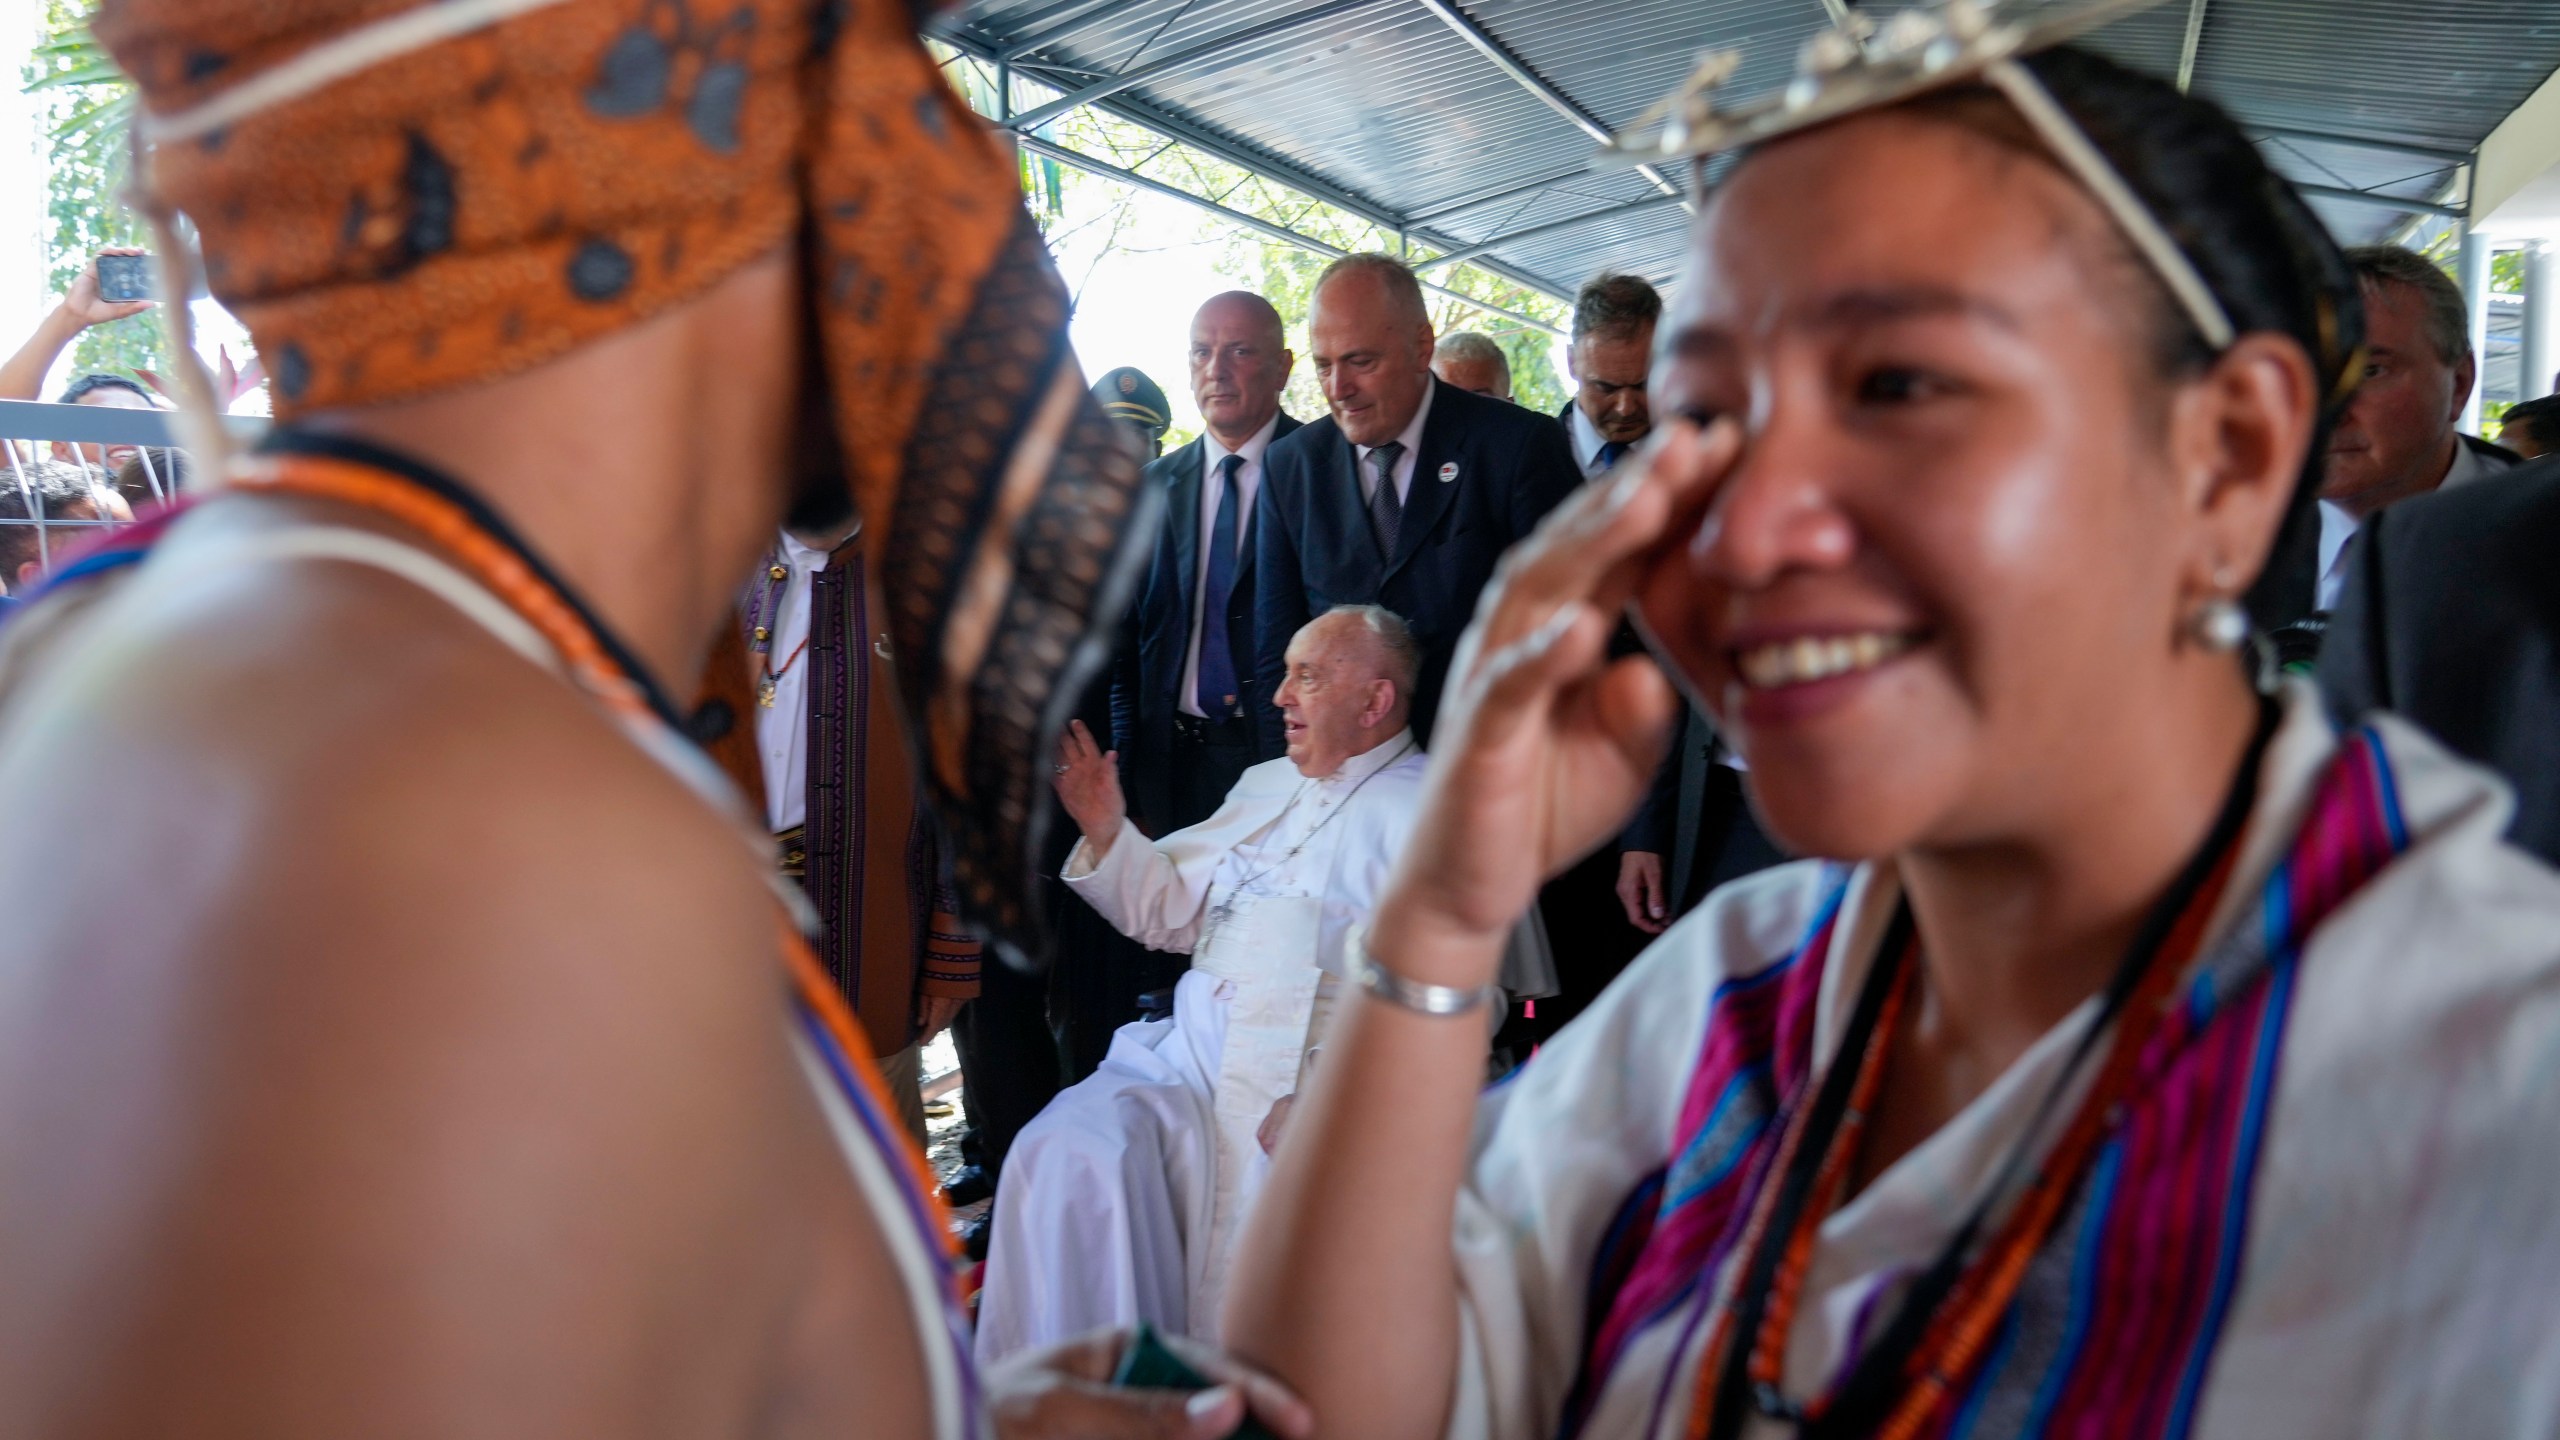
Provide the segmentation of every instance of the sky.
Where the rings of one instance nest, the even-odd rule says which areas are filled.
[[[44,169],[40,156],[32,100],[22,93],[20,82],[38,26],[37,0],[0,0],[0,197],[9,197],[0,206],[0,336],[24,336],[41,316],[46,301],[41,241],[44,218]],[[14,339],[0,342],[14,349]]]
[[[1247,245],[1276,244],[1191,205],[1104,178],[1086,176],[1068,187],[1065,212],[1050,225],[1052,255],[1076,302],[1070,337],[1088,381],[1120,365],[1135,365],[1166,390],[1176,432],[1196,433],[1203,423],[1188,391],[1187,343],[1190,318],[1203,300],[1240,284],[1217,270],[1217,263],[1241,238]],[[1106,213],[1119,202],[1127,205],[1127,222],[1110,245]],[[1302,374],[1307,364],[1302,334],[1290,335]],[[1559,339],[1549,364],[1562,376],[1566,359]]]
[[[1219,227],[1197,208],[1151,193],[1103,183],[1070,186],[1068,211],[1052,226],[1053,257],[1076,302],[1069,334],[1088,382],[1121,365],[1135,365],[1166,391],[1177,430],[1196,433],[1202,422],[1188,389],[1187,345],[1190,316],[1208,297],[1237,286],[1214,268],[1226,245]],[[1100,255],[1108,231],[1100,216],[1109,203],[1125,196],[1130,209],[1116,249]]]

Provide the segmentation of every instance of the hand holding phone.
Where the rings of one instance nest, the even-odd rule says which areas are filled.
[[[1192,1392],[1208,1389],[1214,1383],[1173,1351],[1152,1324],[1140,1323],[1112,1383],[1118,1388],[1161,1389]],[[1230,1440],[1279,1440],[1272,1432],[1249,1413],[1239,1427],[1231,1433]]]

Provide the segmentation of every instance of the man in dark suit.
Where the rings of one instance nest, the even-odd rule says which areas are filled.
[[[1509,1036],[1517,1044],[1540,1044],[1589,1006],[1661,930],[1666,857],[1675,855],[1682,832],[1693,832],[1699,815],[1681,809],[1680,771],[1676,761],[1666,761],[1644,812],[1615,845],[1604,845],[1542,887],[1539,910],[1555,950],[1556,995],[1542,999]],[[1658,291],[1638,276],[1605,272],[1584,284],[1575,297],[1566,361],[1575,391],[1557,417],[1568,436],[1580,477],[1596,482],[1631,454],[1651,432],[1648,387],[1654,336],[1662,305]],[[1631,626],[1621,625],[1613,650],[1629,654],[1640,647]]]
[[[2347,724],[2376,709],[2390,709],[2424,727],[2456,751],[2501,772],[2516,789],[2518,806],[2509,834],[2522,847],[2560,865],[2560,563],[2560,460],[2545,459],[2481,482],[2401,501],[2365,519],[2351,545],[2343,583],[2319,662],[2318,675],[2332,714]]]
[[[1261,696],[1277,692],[1286,642],[1309,620],[1337,604],[1378,603],[1406,618],[1423,650],[1413,728],[1427,742],[1454,649],[1501,554],[1573,491],[1580,478],[1565,434],[1551,418],[1435,381],[1430,368],[1435,338],[1418,284],[1407,267],[1387,255],[1361,253],[1333,262],[1316,284],[1309,326],[1310,348],[1331,413],[1271,446],[1256,518],[1255,648]],[[1264,758],[1284,754],[1281,715],[1268,705],[1258,707]]]
[[[1206,425],[1203,435],[1146,467],[1146,480],[1165,494],[1164,514],[1151,564],[1133,601],[1115,663],[1111,703],[1111,733],[1133,818],[1147,834],[1159,836],[1205,821],[1257,756],[1256,719],[1269,694],[1257,687],[1253,628],[1255,566],[1251,523],[1271,442],[1301,428],[1278,404],[1294,364],[1278,311],[1260,296],[1238,290],[1213,297],[1194,315],[1188,357],[1192,390]]]
[[[2459,289],[2434,262],[2401,246],[2351,248],[2346,255],[2359,278],[2366,319],[2366,371],[2331,434],[2322,483],[2316,610],[2335,610],[2350,536],[2389,505],[2440,489],[2456,488],[2503,471],[2519,460],[2514,453],[2455,429],[2478,379],[2479,365],[2469,342],[2468,309]]]
[[[1573,397],[1557,417],[1566,426],[1578,465],[1585,477],[1595,477],[1611,469],[1649,435],[1651,428],[1648,389],[1654,334],[1663,303],[1656,289],[1639,276],[1606,272],[1583,285],[1577,295],[1567,353],[1569,374],[1576,386]]]

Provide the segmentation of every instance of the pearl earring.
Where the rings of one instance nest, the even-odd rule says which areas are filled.
[[[2227,653],[2237,650],[2249,637],[2249,620],[2239,604],[2227,596],[2216,596],[2200,606],[2190,622],[2190,631],[2199,644],[2214,653]]]
[[[2210,652],[2231,653],[2249,638],[2250,628],[2248,617],[2231,595],[2234,585],[2227,565],[2217,560],[2210,580],[2214,594],[2202,604],[2190,619],[2189,628],[2195,640]]]

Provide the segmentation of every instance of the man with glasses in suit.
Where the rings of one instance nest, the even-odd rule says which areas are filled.
[[[1152,562],[1133,601],[1112,684],[1111,734],[1133,813],[1144,832],[1159,836],[1205,820],[1255,758],[1254,726],[1268,692],[1257,691],[1253,627],[1254,563],[1252,520],[1270,446],[1300,427],[1279,405],[1294,364],[1278,311],[1261,296],[1235,290],[1209,298],[1194,315],[1189,342],[1189,380],[1205,425],[1203,435],[1147,466],[1146,481],[1162,490],[1165,508]]]

